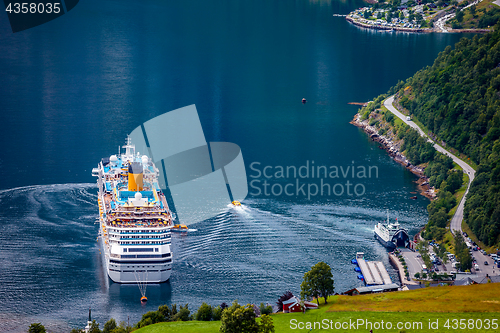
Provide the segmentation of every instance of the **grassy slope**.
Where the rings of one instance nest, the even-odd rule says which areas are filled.
[[[389,321],[395,326],[397,322],[423,322],[423,330],[416,329],[406,330],[410,332],[438,332],[449,331],[442,327],[447,319],[487,319],[499,318],[500,310],[500,284],[484,284],[480,285],[430,288],[411,291],[357,296],[331,296],[327,305],[322,304],[318,310],[307,311],[307,313],[275,314],[272,317],[277,333],[284,332],[309,332],[309,329],[291,329],[291,320],[297,320],[297,322],[321,322],[325,319],[340,322],[361,320],[374,322]],[[188,322],[162,323],[145,327],[135,332],[139,333],[180,332],[218,332],[220,322],[201,322],[193,321]],[[439,320],[439,330],[428,330],[428,321]],[[370,329],[363,326],[348,332],[366,332]],[[474,329],[473,332],[494,332],[486,330]],[[449,330],[456,332],[471,332],[467,329],[460,330]],[[384,330],[384,332],[397,332],[398,330]],[[318,332],[318,328],[311,331]]]
[[[443,312],[447,313],[454,312],[500,312],[500,284],[487,284],[467,286],[438,287],[421,289],[404,292],[397,292],[378,294],[369,294],[356,297],[342,296],[338,296],[332,300],[333,304],[330,306],[329,311],[381,311],[385,312],[389,309],[393,312]]]

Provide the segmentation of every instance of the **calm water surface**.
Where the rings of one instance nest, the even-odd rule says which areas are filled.
[[[304,272],[320,260],[332,265],[337,293],[359,285],[350,262],[356,251],[364,251],[369,259],[384,261],[394,281],[398,278],[389,264],[385,249],[373,239],[373,226],[389,212],[414,234],[426,221],[426,199],[408,200],[415,188],[414,177],[387,156],[357,128],[348,124],[358,108],[346,103],[368,101],[421,68],[431,64],[439,52],[458,41],[461,35],[385,33],[356,28],[333,13],[345,14],[363,4],[359,1],[159,1],[85,1],[57,20],[13,35],[5,15],[0,15],[0,122],[3,126],[0,136],[0,299],[0,331],[25,331],[30,322],[41,321],[56,332],[85,324],[88,306],[92,306],[95,319],[102,323],[110,319],[138,321],[143,312],[156,309],[160,304],[188,303],[194,311],[203,301],[215,305],[237,299],[242,303],[274,302],[286,289],[298,293]],[[229,208],[217,217],[192,226],[198,231],[185,236],[175,235],[173,242],[175,259],[170,283],[147,286],[148,305],[141,306],[139,288],[110,283],[102,269],[96,241],[98,227],[94,222],[97,217],[96,190],[90,171],[102,157],[114,153],[130,130],[156,115],[190,104],[196,104],[207,141],[229,141],[241,147],[249,175],[254,174],[249,167],[254,161],[263,166],[297,166],[312,163],[329,166],[377,166],[378,177],[355,180],[366,188],[364,196],[328,195],[314,197],[249,195],[242,209]],[[299,103],[304,96],[308,104]]]

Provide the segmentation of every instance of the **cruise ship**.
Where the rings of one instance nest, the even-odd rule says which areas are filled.
[[[387,218],[387,225],[380,222],[375,226],[374,235],[379,241],[383,245],[389,249],[393,249],[397,247],[407,247],[409,243],[410,238],[406,229],[400,227],[400,225],[396,218],[396,220],[394,223],[390,223],[388,213]]]
[[[159,283],[167,281],[170,277],[172,264],[171,239],[171,229],[173,225],[172,214],[158,183],[159,171],[149,157],[136,152],[131,140],[127,138],[125,146],[119,148],[119,154],[104,158],[99,162],[98,167],[92,170],[92,174],[97,177],[99,214],[99,241],[104,265],[108,275],[112,281],[119,283]]]

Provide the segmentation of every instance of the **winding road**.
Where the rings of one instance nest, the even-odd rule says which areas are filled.
[[[469,177],[469,182],[467,186],[466,190],[458,206],[456,211],[451,220],[450,229],[453,234],[455,234],[454,230],[455,231],[462,232],[461,224],[463,219],[463,211],[466,197],[469,191],[471,183],[474,179],[475,175],[475,170],[469,165],[462,160],[439,145],[429,138],[420,127],[411,120],[407,120],[407,116],[398,111],[393,105],[394,95],[384,101],[384,106],[395,115],[399,118],[405,123],[411,127],[417,130],[421,136],[427,138],[427,141],[433,144],[434,148],[438,151],[452,158],[454,162],[458,164],[464,171]]]

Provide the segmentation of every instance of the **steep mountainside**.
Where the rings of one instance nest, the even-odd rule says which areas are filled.
[[[465,221],[482,242],[490,246],[499,243],[500,225],[500,25],[496,24],[494,32],[469,39],[463,38],[454,48],[448,47],[439,54],[433,65],[421,70],[405,82],[401,82],[390,90],[399,96],[399,103],[411,112],[427,129],[447,146],[450,146],[465,154],[479,166],[478,171],[465,205]]]

